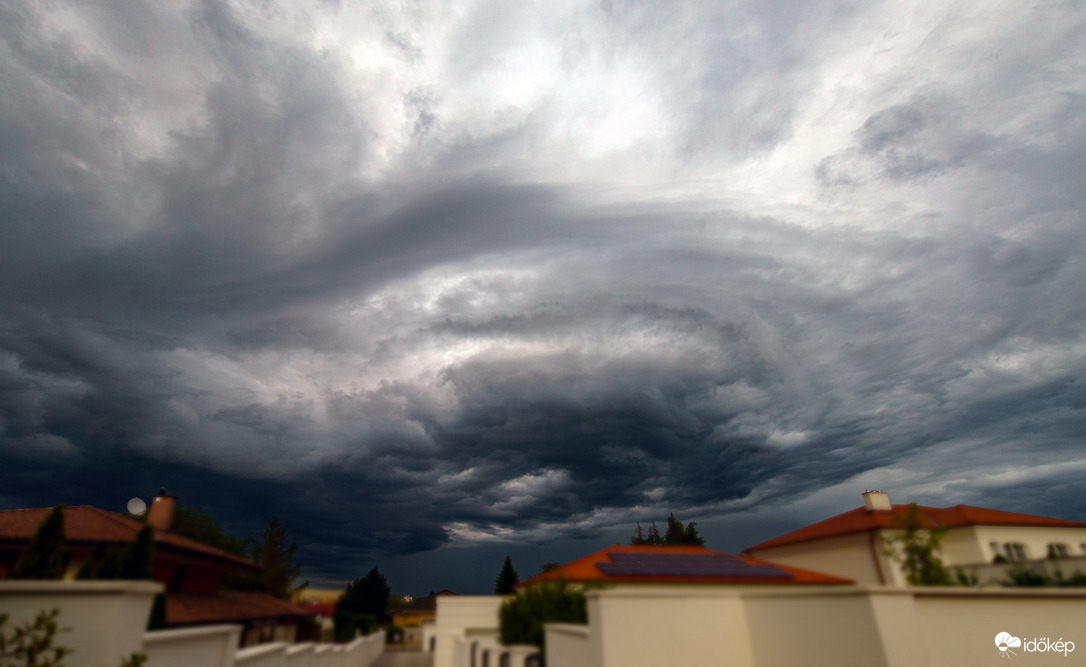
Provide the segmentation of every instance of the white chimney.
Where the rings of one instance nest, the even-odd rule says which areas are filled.
[[[866,511],[891,511],[892,507],[887,493],[883,491],[873,490],[866,490],[863,494]]]
[[[165,495],[164,487],[159,493],[153,497],[151,505],[148,511],[147,519],[147,523],[157,530],[168,530],[171,528],[174,511],[178,497]]]

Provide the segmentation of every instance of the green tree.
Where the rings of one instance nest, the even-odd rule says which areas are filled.
[[[549,571],[557,569],[561,567],[561,563],[557,562],[545,562],[539,566],[537,576],[545,573]]]
[[[704,546],[704,539],[698,535],[695,522],[689,522],[685,527],[680,521],[676,520],[673,513],[670,513],[667,522],[668,526],[665,536],[664,543],[668,545],[689,545]]]
[[[349,584],[337,602],[333,620],[336,625],[336,639],[346,640],[353,637],[355,628],[360,629],[364,632],[368,631],[370,623],[376,623],[383,619],[392,590],[384,576],[375,565],[363,578],[356,579]]]
[[[906,514],[898,519],[900,533],[884,538],[884,553],[889,557],[899,562],[909,584],[914,585],[950,585],[954,583],[950,574],[939,556],[941,541],[947,531],[947,527],[929,527],[919,509],[917,503],[913,502],[908,507]]]
[[[239,537],[228,534],[215,517],[200,507],[183,505],[178,504],[175,509],[171,525],[171,531],[240,557],[248,557],[250,537]]]
[[[15,562],[9,575],[13,579],[59,579],[63,577],[65,566],[65,533],[63,513],[64,504],[56,506],[47,516],[32,537],[30,543]]]
[[[506,645],[521,644],[534,645],[544,650],[544,623],[566,623],[587,624],[587,606],[584,592],[570,587],[566,581],[560,580],[530,586],[504,602],[499,612],[501,642]]]
[[[661,535],[654,521],[650,526],[646,537],[639,522],[631,539],[631,545],[689,545],[704,546],[704,539],[698,533],[696,529],[696,522],[689,522],[685,526],[675,518],[673,513],[669,513],[665,536]]]
[[[509,594],[514,592],[514,588],[519,582],[519,575],[513,566],[511,558],[507,555],[499,572],[496,578],[495,583],[494,594],[501,595]]]
[[[286,530],[278,518],[272,517],[266,527],[252,546],[251,559],[263,568],[261,574],[257,575],[260,589],[269,594],[284,599],[289,599],[292,592],[296,590],[295,583],[301,568],[301,563],[294,563],[298,544],[289,541]],[[306,582],[297,588],[304,588],[309,583]]]

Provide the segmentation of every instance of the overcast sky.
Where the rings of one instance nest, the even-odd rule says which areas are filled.
[[[283,518],[312,580],[337,585],[379,564],[397,593],[488,592],[507,552],[524,575],[629,538],[635,521],[697,520],[711,547],[732,551],[859,505],[864,488],[886,488],[895,502],[963,503],[1086,520],[1086,16],[1083,2],[677,2],[673,0],[311,2],[44,3],[0,0],[0,509],[88,503],[116,511],[163,486],[240,533],[255,533],[271,514]]]

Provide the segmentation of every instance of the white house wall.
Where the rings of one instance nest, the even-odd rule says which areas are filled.
[[[882,543],[876,539],[873,553],[870,533],[858,533],[751,551],[749,555],[763,560],[853,579],[857,584],[880,585],[879,566],[883,569],[882,574],[888,584],[895,582],[900,576],[895,565],[881,554]]]
[[[995,542],[1001,545],[1006,542],[1018,542],[1024,544],[1029,559],[1042,559],[1047,557],[1047,544],[1052,543],[1067,543],[1071,557],[1085,555],[1082,544],[1086,543],[1086,528],[1066,528],[1031,526],[1024,527],[1008,526],[976,526],[975,539],[984,557],[972,562],[991,562],[995,554],[991,549],[990,542]]]

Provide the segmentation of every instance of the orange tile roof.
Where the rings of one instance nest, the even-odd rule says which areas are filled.
[[[316,612],[263,593],[239,591],[222,591],[215,595],[179,594],[166,594],[166,621],[169,626],[291,618],[313,616]]]
[[[123,544],[130,542],[145,524],[89,505],[63,508],[66,543],[72,545]],[[260,570],[259,566],[247,560],[172,532],[155,530],[156,547],[207,557],[240,570],[255,572]],[[29,541],[52,508],[38,508],[34,509],[0,510],[0,543],[24,543]]]
[[[614,545],[560,567],[548,571],[522,582],[519,587],[545,581],[562,579],[573,582],[656,583],[755,584],[853,584],[852,580],[744,556],[736,556],[741,560],[754,566],[771,566],[791,574],[790,578],[774,577],[674,576],[661,576],[608,575],[599,569],[598,564],[613,562],[610,553],[689,555],[730,555],[698,546],[678,546]]]
[[[896,529],[908,511],[909,505],[895,504],[890,511],[867,510],[864,506],[854,509],[747,548],[743,554],[769,548],[882,529]],[[1086,522],[1038,516],[959,504],[949,508],[939,508],[919,506],[920,514],[928,527],[941,527],[952,528],[977,525],[1063,527],[1086,528]]]

